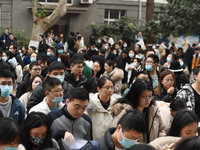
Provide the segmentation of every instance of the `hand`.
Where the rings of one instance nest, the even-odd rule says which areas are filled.
[[[67,144],[68,142],[70,146],[71,146],[75,145],[75,141],[74,137],[71,133],[67,132],[65,132],[64,138],[67,142]]]
[[[167,93],[171,94],[171,96],[174,92],[174,87],[170,87],[167,91]]]

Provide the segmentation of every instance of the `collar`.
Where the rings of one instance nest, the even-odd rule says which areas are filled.
[[[77,118],[73,118],[70,114],[67,109],[67,105],[65,105],[62,109],[62,111],[65,116],[66,117],[72,120],[75,120]]]

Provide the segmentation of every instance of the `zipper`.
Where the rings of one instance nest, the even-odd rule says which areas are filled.
[[[72,133],[71,133],[73,136],[73,129],[74,121],[72,119]]]

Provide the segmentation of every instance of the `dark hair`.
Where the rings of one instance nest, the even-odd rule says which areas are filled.
[[[35,51],[36,49],[36,47],[32,46],[30,46],[31,49]]]
[[[101,54],[105,54],[106,50],[105,48],[101,48],[100,51]]]
[[[141,59],[139,58],[133,58],[137,60],[137,62],[141,64]]]
[[[194,73],[193,71],[194,75],[198,75],[199,71],[200,71],[200,67],[199,66],[195,68],[194,69]]]
[[[140,74],[144,74],[148,75],[149,74],[145,71],[141,71],[136,73],[136,79]]]
[[[86,82],[84,86],[85,89],[90,93],[96,93],[97,91],[97,85],[98,79],[94,77],[90,77]]]
[[[159,63],[159,57],[158,56],[154,54],[150,54],[150,56],[149,54],[147,58],[152,58],[154,62],[155,63]]]
[[[135,110],[129,111],[121,117],[121,118],[118,122],[118,124],[120,124],[122,128],[123,133],[125,131],[127,131],[134,130],[141,133],[145,133],[147,128],[147,126],[145,118],[143,114],[138,110],[134,109]]]
[[[27,92],[31,91],[32,92],[33,91],[32,86],[32,84],[36,77],[39,77],[43,82],[44,78],[42,75],[36,74],[38,75],[35,75],[30,79],[29,86],[27,90]]]
[[[48,148],[53,147],[52,139],[51,134],[51,124],[49,118],[44,114],[40,112],[31,112],[27,117],[24,122],[23,125],[23,137],[22,142],[23,146],[27,149],[32,150],[32,144],[29,139],[30,139],[30,135],[29,133],[31,129],[37,128],[41,126],[46,126],[47,128],[47,132],[46,134],[44,143],[40,146],[40,149]]]
[[[63,63],[65,67],[69,68],[70,66],[70,56],[68,54],[62,53],[61,55],[60,53],[61,62]]]
[[[193,42],[192,47],[195,47],[197,45],[194,43]]]
[[[20,144],[21,136],[21,129],[19,125],[14,119],[5,117],[6,118],[0,118],[0,145],[5,145],[10,144],[16,140],[16,139],[20,140],[18,141]]]
[[[173,88],[174,87],[176,87],[176,78],[174,74],[174,73],[167,69],[165,69],[161,74],[159,79],[159,83],[157,91],[158,91],[157,94],[159,96],[161,96],[161,91],[163,86],[162,83],[163,79],[168,75],[172,75],[172,76],[174,80]]]
[[[3,51],[1,47],[0,48],[0,54],[1,58],[3,54]]]
[[[71,36],[74,36],[75,34],[72,30],[70,33]]]
[[[129,103],[132,107],[137,109],[137,108],[139,105],[139,99],[143,91],[148,90],[153,92],[153,88],[151,82],[148,81],[143,79],[137,79],[133,84],[131,87],[130,91],[129,91],[125,97],[128,101]],[[151,101],[151,105],[153,102],[154,101]]]
[[[141,50],[141,45],[139,44],[135,44],[138,45],[138,46]]]
[[[174,111],[178,111],[182,109],[186,109],[187,108],[185,100],[182,99],[178,97],[172,101],[170,105],[170,108]]]
[[[112,66],[114,71],[115,65],[115,61],[111,60],[108,60],[104,63],[108,64],[109,68],[110,67]]]
[[[16,50],[17,50],[17,45],[13,44],[9,45],[14,47],[12,48]]]
[[[13,82],[14,85],[14,80],[15,76],[14,75],[10,70],[6,69],[2,70],[0,72],[0,78],[12,78]]]
[[[62,85],[61,81],[58,79],[54,77],[52,78],[53,77],[48,77],[44,80],[43,84],[43,88],[46,93],[46,91],[50,91],[57,85]]]
[[[153,146],[146,144],[137,144],[128,149],[129,150],[156,150]]]
[[[34,66],[41,66],[38,62],[34,61],[36,62],[31,62],[29,66],[30,71],[33,67]]]
[[[173,120],[171,127],[169,131],[169,136],[174,136],[179,137],[180,135],[180,133],[181,129],[190,124],[195,122],[198,123],[199,119],[197,115],[192,111],[191,110],[183,109],[184,110],[179,110],[181,111],[177,112]]]
[[[5,51],[6,55],[10,58],[8,59],[12,59],[14,57],[13,53],[9,51]]]
[[[177,143],[176,145],[175,150],[199,150],[200,144],[200,136],[196,136],[198,137],[190,137],[184,138]]]
[[[48,70],[50,73],[54,70],[65,70],[65,67],[63,63],[57,61],[53,61],[55,62],[50,63],[48,67]]]
[[[85,88],[77,87],[73,89],[70,93],[69,98],[68,98],[70,102],[74,100],[75,99],[77,99],[83,101],[87,101],[85,100],[89,101],[89,93]]]
[[[114,82],[110,79],[112,78],[105,76],[103,76],[98,79],[97,87],[99,87],[101,89],[104,85],[107,80],[112,82],[114,86]]]
[[[155,55],[155,49],[154,51],[151,47],[150,49],[147,49],[145,55],[149,52],[151,51],[154,52]]]
[[[81,56],[75,55],[74,55],[71,60],[70,66],[74,66],[74,65],[82,63],[83,65],[83,59],[79,57]]]
[[[55,49],[56,48],[52,47],[47,48],[49,49],[55,53]]]
[[[45,62],[46,61],[47,62],[48,61],[48,57],[47,57],[46,53],[45,53],[41,52],[43,53],[38,53],[37,56],[37,61],[42,60],[40,61]]]

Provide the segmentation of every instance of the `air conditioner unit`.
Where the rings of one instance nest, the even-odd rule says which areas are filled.
[[[80,3],[83,4],[92,4],[93,2],[93,0],[80,0]]]

